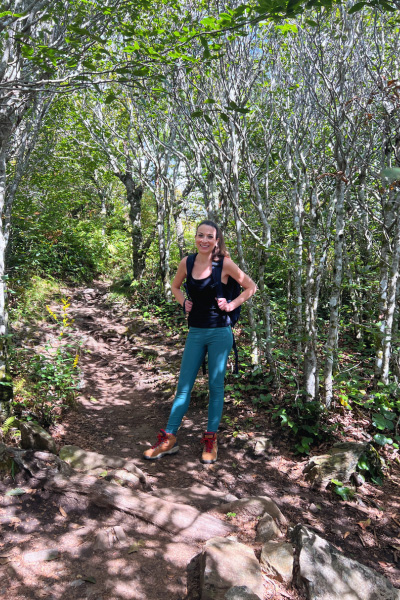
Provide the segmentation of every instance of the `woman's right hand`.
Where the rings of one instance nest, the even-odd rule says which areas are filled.
[[[187,314],[191,312],[193,306],[193,302],[189,300],[186,299],[185,304],[185,313]]]

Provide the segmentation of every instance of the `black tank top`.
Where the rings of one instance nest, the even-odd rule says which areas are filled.
[[[226,327],[230,325],[230,320],[228,314],[224,311],[219,310],[216,300],[216,291],[212,276],[202,279],[194,279],[191,274],[187,278],[187,289],[190,297],[193,302],[193,307],[189,314],[188,321],[188,325],[193,327],[204,328]],[[225,292],[226,284],[222,283],[222,287]]]

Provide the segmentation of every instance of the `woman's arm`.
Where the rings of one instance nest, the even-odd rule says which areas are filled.
[[[186,270],[186,266],[187,256],[180,261],[177,272],[173,281],[171,285],[171,289],[174,296],[182,307],[185,301],[185,297],[181,289],[182,284],[186,277],[187,272]],[[185,308],[185,312],[190,312],[192,308],[192,302],[186,299]]]
[[[229,302],[224,298],[217,299],[217,302],[220,309],[226,312],[231,312],[246,301],[257,292],[257,286],[254,281],[239,268],[231,259],[226,257],[224,260],[223,269],[223,274],[230,276],[237,281],[244,290],[238,297]]]

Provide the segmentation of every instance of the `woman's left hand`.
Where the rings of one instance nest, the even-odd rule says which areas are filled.
[[[220,310],[227,312],[230,312],[235,309],[234,308],[225,298],[216,298],[217,303]]]

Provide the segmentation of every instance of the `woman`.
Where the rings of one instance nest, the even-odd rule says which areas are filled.
[[[154,460],[179,451],[176,434],[190,403],[190,394],[200,367],[207,351],[208,355],[209,386],[208,430],[204,434],[202,440],[204,447],[201,461],[206,464],[214,463],[217,458],[217,432],[222,414],[224,399],[224,380],[228,356],[232,347],[233,337],[228,314],[251,297],[257,291],[257,286],[230,258],[220,229],[213,221],[203,220],[197,228],[195,239],[197,251],[191,274],[187,273],[187,257],[180,262],[177,273],[172,284],[172,292],[188,317],[189,330],[183,355],[177,391],[166,428],[160,430],[157,443],[142,454],[145,459]],[[221,274],[222,290],[227,291],[229,277],[235,279],[243,289],[242,293],[229,303],[226,298],[216,298],[214,281],[212,275],[212,261],[223,261]],[[185,279],[190,299],[185,299],[181,287]]]

